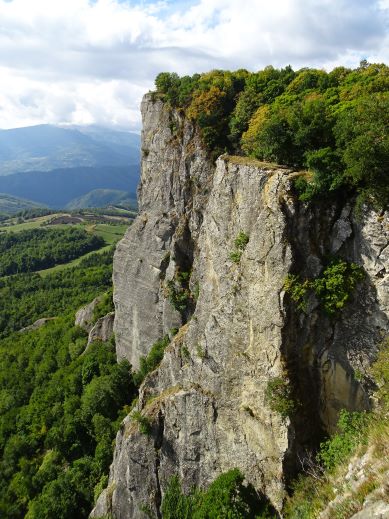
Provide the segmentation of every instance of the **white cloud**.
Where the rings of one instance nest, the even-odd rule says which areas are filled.
[[[45,122],[54,123],[96,123],[136,128],[140,125],[138,107],[143,92],[152,87],[155,75],[162,70],[176,71],[181,74],[190,74],[215,68],[245,68],[256,70],[268,64],[302,66],[330,67],[340,64],[355,66],[363,58],[373,61],[389,61],[388,31],[389,0],[262,0],[188,0],[159,2],[126,0],[0,0],[0,128]]]

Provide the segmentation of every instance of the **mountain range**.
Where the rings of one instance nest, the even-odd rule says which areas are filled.
[[[134,199],[139,178],[139,167],[140,136],[135,133],[114,130],[97,126],[71,126],[61,127],[50,125],[39,125],[30,127],[0,130],[0,192],[50,207],[59,208],[74,204],[72,200],[82,198],[96,190],[106,190],[104,196],[91,195],[88,200],[99,200],[110,203],[110,190],[114,199],[118,198],[117,190],[122,191],[121,198]]]

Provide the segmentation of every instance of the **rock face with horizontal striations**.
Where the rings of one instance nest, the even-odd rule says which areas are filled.
[[[372,382],[367,371],[388,328],[389,307],[388,276],[389,215],[367,211],[357,220],[348,206],[338,201],[307,205],[297,201],[292,184],[294,172],[247,159],[221,156],[215,166],[207,157],[196,131],[185,118],[148,94],[142,102],[143,128],[142,142],[143,156],[139,216],[118,246],[114,262],[115,332],[118,358],[126,357],[136,368],[153,343],[174,327],[180,328],[167,349],[159,367],[147,376],[141,388],[138,409],[151,425],[151,435],[141,434],[138,423],[128,415],[119,430],[107,489],[101,495],[90,517],[112,516],[116,519],[161,517],[160,506],[170,478],[177,473],[185,491],[210,484],[219,474],[237,466],[254,487],[268,497],[276,509],[281,510],[288,480],[294,475],[299,455],[334,428],[340,408],[367,409]],[[305,311],[299,310],[283,286],[289,273],[299,274],[301,279],[318,277],[331,255],[359,264],[366,272],[344,309],[332,317],[326,315],[314,294],[309,297]],[[271,404],[272,381],[288,381],[294,410],[290,419]]]

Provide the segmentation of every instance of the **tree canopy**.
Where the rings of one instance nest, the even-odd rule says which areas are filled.
[[[341,191],[359,195],[361,201],[369,201],[380,207],[387,206],[389,199],[389,67],[384,64],[373,64],[362,62],[357,69],[338,67],[330,72],[322,70],[305,68],[295,71],[289,66],[283,69],[276,69],[270,66],[258,72],[251,73],[245,70],[239,70],[235,72],[216,70],[200,75],[180,77],[176,74],[162,73],[156,77],[157,94],[174,108],[183,111],[197,126],[205,144],[214,158],[224,152],[255,157],[260,160],[286,165],[297,170],[305,169],[311,172],[310,180],[302,179],[297,183],[301,198],[306,200],[311,198]]]

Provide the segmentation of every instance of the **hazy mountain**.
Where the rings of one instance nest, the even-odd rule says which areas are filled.
[[[38,207],[42,207],[42,204],[38,204],[29,200],[24,199],[11,196],[7,194],[0,193],[0,213],[11,215],[15,214],[22,210],[27,209]]]
[[[59,127],[51,125],[39,125],[30,127],[0,130],[0,176],[30,171],[46,171],[65,168],[113,166],[125,166],[139,164],[140,136],[134,133],[113,130],[96,126],[82,127],[73,126],[69,127]],[[109,185],[104,187],[114,187]]]
[[[26,198],[53,208],[63,208],[74,199],[97,189],[112,189],[129,192],[134,199],[139,178],[139,165],[132,165],[124,167],[116,167],[110,166],[89,168],[83,167],[64,169],[59,169],[51,171],[33,171],[4,176],[0,176],[0,191],[17,197]]]
[[[136,198],[126,191],[109,189],[95,189],[80,197],[74,199],[66,205],[66,209],[72,210],[96,207],[105,207],[109,205],[122,204],[131,205],[136,208]]]

